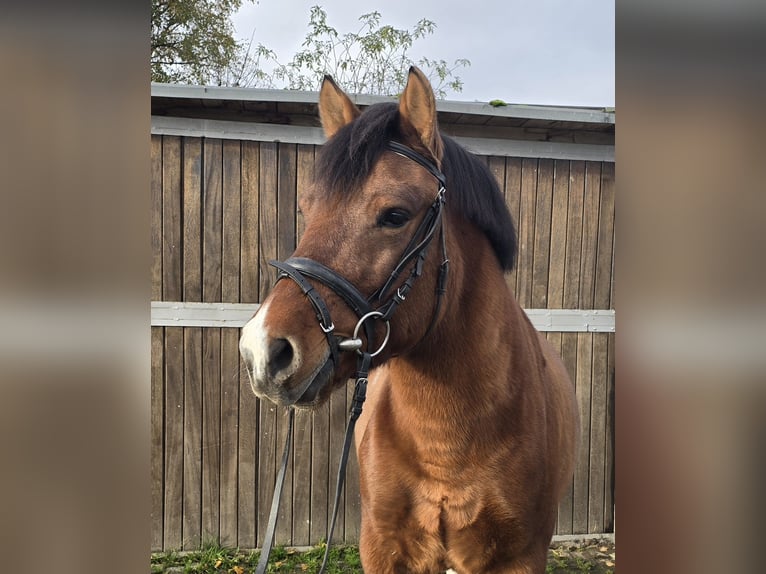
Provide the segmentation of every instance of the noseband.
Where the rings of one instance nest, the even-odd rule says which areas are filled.
[[[333,365],[339,365],[339,352],[357,352],[356,384],[338,472],[332,518],[327,537],[327,546],[320,572],[324,572],[327,561],[345,475],[345,469],[356,420],[361,414],[366,395],[367,378],[373,358],[385,348],[390,336],[390,319],[400,304],[404,302],[416,279],[421,276],[428,248],[438,228],[441,240],[442,258],[437,279],[436,298],[430,323],[420,341],[426,338],[436,324],[446,286],[446,280],[449,267],[443,224],[443,210],[445,202],[446,178],[433,162],[405,145],[392,141],[387,144],[388,149],[419,164],[438,180],[439,187],[435,198],[405,249],[399,261],[383,285],[368,297],[364,297],[353,284],[337,272],[310,258],[294,257],[282,262],[270,261],[279,271],[277,281],[288,277],[294,281],[311,303],[321,329],[326,336]],[[278,475],[265,537],[256,573],[265,573],[275,530],[280,498],[291,447],[294,416],[294,409],[290,408],[288,433],[280,470]],[[334,334],[335,327],[326,304],[309,279],[319,281],[340,297],[359,319],[350,338],[342,338]],[[376,319],[385,322],[386,335],[376,350],[370,351],[375,343],[375,335],[372,322]],[[409,276],[389,297],[384,299],[404,270],[412,264]],[[362,351],[363,342],[359,337],[360,328],[364,329],[368,350]]]

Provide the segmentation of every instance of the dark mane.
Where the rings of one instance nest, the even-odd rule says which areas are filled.
[[[484,163],[450,138],[441,134],[444,141],[444,155],[441,168],[447,179],[447,210],[460,214],[478,226],[488,238],[503,269],[507,271],[513,268],[516,251],[516,237],[514,227],[502,193],[494,177]],[[340,129],[320,150],[315,171],[317,182],[332,193],[350,193],[361,185],[369,175],[372,167],[386,147],[388,140],[402,140],[398,127],[398,106],[395,102],[371,105],[358,119]]]

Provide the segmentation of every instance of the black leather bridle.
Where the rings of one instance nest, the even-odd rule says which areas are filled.
[[[427,170],[438,182],[438,190],[435,198],[402,254],[401,258],[382,286],[367,298],[349,281],[337,272],[310,258],[295,257],[282,261],[269,261],[280,271],[276,281],[288,278],[295,282],[312,305],[320,327],[326,336],[330,352],[329,366],[339,366],[339,352],[357,352],[356,382],[337,480],[333,515],[327,538],[327,548],[320,573],[324,571],[336,520],[338,503],[344,480],[346,464],[355,424],[361,413],[366,394],[367,379],[372,360],[386,347],[390,334],[390,319],[400,304],[404,302],[416,279],[421,276],[428,249],[438,229],[441,243],[442,257],[437,279],[436,298],[430,323],[420,340],[425,339],[436,324],[445,292],[449,263],[447,256],[443,221],[446,187],[446,177],[431,160],[401,143],[389,141],[387,149],[415,162]],[[335,327],[327,305],[310,280],[319,281],[342,299],[347,306],[358,316],[358,321],[351,338],[341,338],[334,333]],[[256,573],[265,573],[273,539],[280,497],[292,439],[294,411],[291,407],[285,449],[272,503],[271,513]],[[371,350],[375,344],[374,320],[385,322],[386,336],[375,351]],[[408,267],[410,275],[393,291],[393,287]],[[364,329],[367,345],[363,351],[364,343],[359,337],[360,328]]]

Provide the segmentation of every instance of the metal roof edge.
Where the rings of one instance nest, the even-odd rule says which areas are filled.
[[[576,107],[566,106],[516,104],[506,104],[495,106],[485,102],[471,102],[447,100],[437,100],[437,111],[451,113],[559,121],[605,124],[615,124],[615,108]],[[156,83],[152,82],[151,87],[151,96],[161,98],[191,98],[222,100],[257,101],[316,104],[318,100],[318,92],[289,90],[233,87],[204,86]],[[391,97],[360,94],[350,96],[351,100],[360,105],[371,105],[376,103],[394,101]]]

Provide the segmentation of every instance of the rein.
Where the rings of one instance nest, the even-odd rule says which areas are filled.
[[[390,337],[390,319],[400,304],[404,302],[416,279],[421,276],[428,248],[439,228],[442,256],[437,279],[436,300],[430,323],[421,340],[429,335],[438,319],[443,296],[446,292],[446,280],[449,268],[443,224],[443,209],[445,202],[446,178],[433,162],[405,145],[391,141],[386,145],[389,150],[413,161],[423,167],[437,179],[439,186],[437,194],[394,269],[382,286],[366,299],[351,282],[333,270],[318,262],[308,258],[294,257],[283,262],[273,261],[268,262],[279,270],[278,281],[287,277],[295,282],[312,305],[320,327],[328,342],[332,367],[339,365],[339,352],[357,352],[355,387],[338,470],[332,517],[327,536],[327,544],[320,573],[325,569],[336,522],[339,502],[345,478],[346,467],[355,425],[362,412],[372,359],[384,349]],[[278,512],[292,441],[294,421],[294,408],[290,406],[287,438],[275,487],[269,519],[256,574],[265,574],[273,542]],[[331,318],[328,306],[307,278],[321,282],[342,299],[359,318],[351,338],[342,338],[334,334],[335,326]],[[369,352],[375,341],[374,320],[384,321],[386,328],[385,338],[376,350]],[[409,276],[384,303],[383,300],[402,273],[409,265],[413,265]],[[368,349],[362,351],[364,344],[359,335],[363,327]]]

